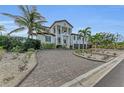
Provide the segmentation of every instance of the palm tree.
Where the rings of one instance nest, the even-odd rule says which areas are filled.
[[[21,6],[23,5],[19,6],[18,7],[22,13],[22,15],[15,15],[7,13],[1,13],[4,15],[10,17],[14,19],[15,23],[18,23],[16,24],[20,27],[16,29],[9,33],[10,34],[14,32],[24,31],[22,30],[26,29],[28,30],[28,38],[32,37],[33,35],[33,31],[37,29],[41,29],[41,26],[42,26],[41,23],[46,22],[44,17],[42,16],[41,15],[38,11],[37,13],[37,9],[36,6]],[[36,26],[39,25],[40,25],[40,26]]]
[[[87,44],[90,34],[91,36],[91,30],[90,32],[91,27],[88,27],[82,30],[79,30],[79,33],[80,35],[83,39],[83,50],[84,48],[84,42],[86,42],[86,50],[87,48]]]
[[[102,42],[103,38],[101,33],[97,33],[94,35],[90,36],[90,40],[89,41],[91,42],[92,46],[96,46],[93,48],[95,48],[95,52],[96,52],[96,48],[99,47],[97,46],[102,44]]]
[[[5,29],[3,25],[0,25],[0,32],[2,36],[2,31],[6,30]]]

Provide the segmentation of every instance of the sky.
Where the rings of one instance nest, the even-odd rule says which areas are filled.
[[[47,21],[44,25],[49,26],[51,26],[53,22],[57,20],[61,20],[65,19],[71,23],[74,27],[72,31],[74,32],[72,33],[78,33],[78,30],[83,29],[87,27],[91,27],[92,34],[94,34],[100,32],[104,32],[119,33],[123,35],[124,35],[124,6],[106,6],[98,5],[100,6],[90,5],[89,6],[83,5],[63,5],[40,5],[42,6],[37,6],[38,11],[42,14],[41,15],[45,17]],[[18,27],[11,18],[1,15],[0,16],[0,24],[5,25],[6,29],[6,32],[3,33],[7,33],[14,29]],[[1,5],[0,8],[0,13],[10,13],[16,15],[21,15],[21,12],[18,8],[18,6],[10,5],[12,6],[6,5]],[[17,34],[25,37],[27,32],[25,31],[21,32]]]

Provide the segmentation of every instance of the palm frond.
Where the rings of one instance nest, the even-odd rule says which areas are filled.
[[[29,21],[24,17],[19,16],[19,17],[15,19],[15,22],[20,26],[29,26]]]
[[[3,25],[0,25],[0,31],[4,31],[5,29]]]
[[[11,33],[19,32],[25,29],[26,28],[23,27],[15,29],[8,33],[8,35],[13,34]]]
[[[18,16],[7,13],[0,13],[3,15],[7,16],[11,18],[16,19]]]
[[[30,11],[28,7],[29,6],[23,5],[19,5],[21,6],[18,6],[25,18],[26,17],[29,21],[30,19],[30,12],[28,11]]]

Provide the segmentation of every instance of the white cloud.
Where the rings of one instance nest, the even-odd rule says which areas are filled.
[[[10,20],[8,20],[10,21],[6,20],[4,21],[0,21],[0,24],[13,24],[15,22]]]

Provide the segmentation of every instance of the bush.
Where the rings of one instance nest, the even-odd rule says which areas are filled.
[[[51,49],[55,48],[55,44],[43,43],[42,46],[42,48],[47,49]]]
[[[24,51],[26,51],[31,48],[34,48],[36,50],[41,48],[41,44],[39,40],[32,39],[28,39],[24,42],[23,49],[24,47]]]
[[[29,39],[27,39],[23,40],[25,39],[20,39],[20,37],[16,37],[15,39],[15,37],[1,36],[0,37],[0,46],[4,48],[2,49],[6,49],[7,51],[18,52],[22,52],[26,51],[31,48],[36,49],[40,49],[41,48],[41,44],[39,40]]]
[[[23,50],[22,46],[18,46],[18,44],[15,48],[14,46],[11,51],[14,52],[23,52]]]
[[[81,49],[76,49],[75,52],[79,54],[83,53],[83,50]]]
[[[13,48],[17,46],[22,46],[22,44],[21,40],[16,39],[12,37],[2,36],[0,36],[0,46],[2,46],[4,50],[5,49],[8,51],[12,51]]]
[[[34,52],[36,50],[34,48],[30,48],[29,47],[28,52]]]

